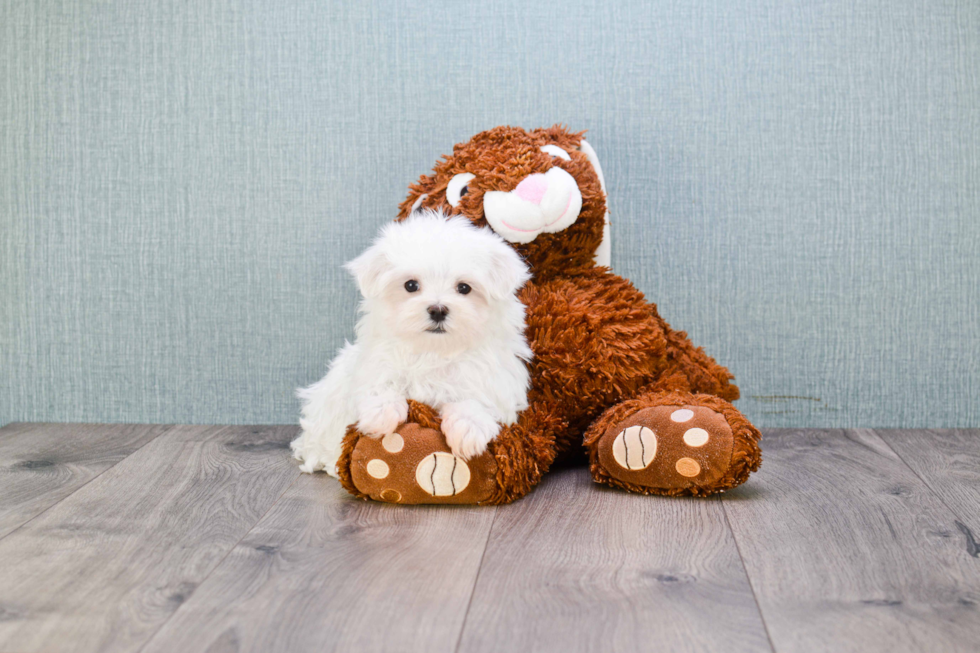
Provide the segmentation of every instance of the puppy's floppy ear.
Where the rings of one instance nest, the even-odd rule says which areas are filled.
[[[354,277],[361,293],[366,298],[372,298],[380,296],[384,289],[384,275],[389,270],[391,265],[384,251],[378,244],[374,244],[358,257],[349,262],[344,266]]]
[[[494,235],[493,241],[489,248],[488,293],[493,299],[501,300],[513,295],[518,290],[531,278],[529,268],[517,251],[507,244],[498,236]]]

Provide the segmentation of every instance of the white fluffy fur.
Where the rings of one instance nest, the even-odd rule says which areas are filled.
[[[425,403],[440,411],[443,432],[453,453],[465,459],[481,454],[503,425],[514,424],[520,411],[527,406],[529,375],[525,363],[532,355],[524,337],[524,308],[515,293],[527,280],[530,272],[518,254],[490,229],[478,229],[464,218],[447,218],[439,212],[424,211],[400,222],[387,225],[369,249],[346,266],[356,279],[363,298],[354,344],[346,343],[331,364],[326,377],[297,393],[303,402],[300,436],[290,445],[304,472],[323,470],[334,476],[346,427],[355,422],[363,433],[376,437],[392,433],[407,417],[407,398]],[[426,309],[436,304],[450,309],[441,334],[430,331],[436,326]],[[416,280],[421,288],[412,294],[404,288],[408,280]],[[467,283],[473,290],[466,295],[457,292],[458,283]]]

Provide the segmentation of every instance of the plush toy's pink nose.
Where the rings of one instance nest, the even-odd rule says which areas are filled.
[[[535,204],[539,205],[547,190],[548,186],[548,182],[544,174],[533,174],[526,177],[516,188],[514,192],[522,199]]]

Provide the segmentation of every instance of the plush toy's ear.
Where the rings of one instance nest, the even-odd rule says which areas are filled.
[[[595,253],[594,259],[597,266],[611,267],[611,233],[608,206],[608,197],[602,169],[597,155],[594,149],[586,140],[582,139],[580,143],[579,150],[586,155],[598,177],[601,189],[606,198],[606,213],[604,219],[603,237],[601,242]]]
[[[428,194],[422,194],[414,201],[411,208],[410,213],[413,213],[419,210],[423,202],[428,198]]]
[[[488,294],[495,299],[500,300],[511,296],[525,284],[531,277],[530,270],[520,255],[510,246],[495,235],[493,244],[489,249],[490,256],[488,274]]]
[[[409,195],[399,206],[398,220],[402,220],[408,217],[413,213],[421,209],[422,205],[433,191],[436,184],[434,176],[422,175],[417,182],[409,186]]]
[[[383,294],[385,273],[390,269],[391,265],[384,251],[378,244],[374,244],[358,257],[349,262],[344,266],[354,277],[361,293],[366,298],[374,298]]]

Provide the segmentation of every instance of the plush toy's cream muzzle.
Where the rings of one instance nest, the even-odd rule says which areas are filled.
[[[558,167],[553,167],[544,174],[532,174],[527,176],[511,192],[491,191],[484,194],[484,211],[486,219],[494,231],[512,243],[529,243],[541,233],[554,233],[565,229],[576,221],[581,210],[582,198],[578,185],[569,173]]]

